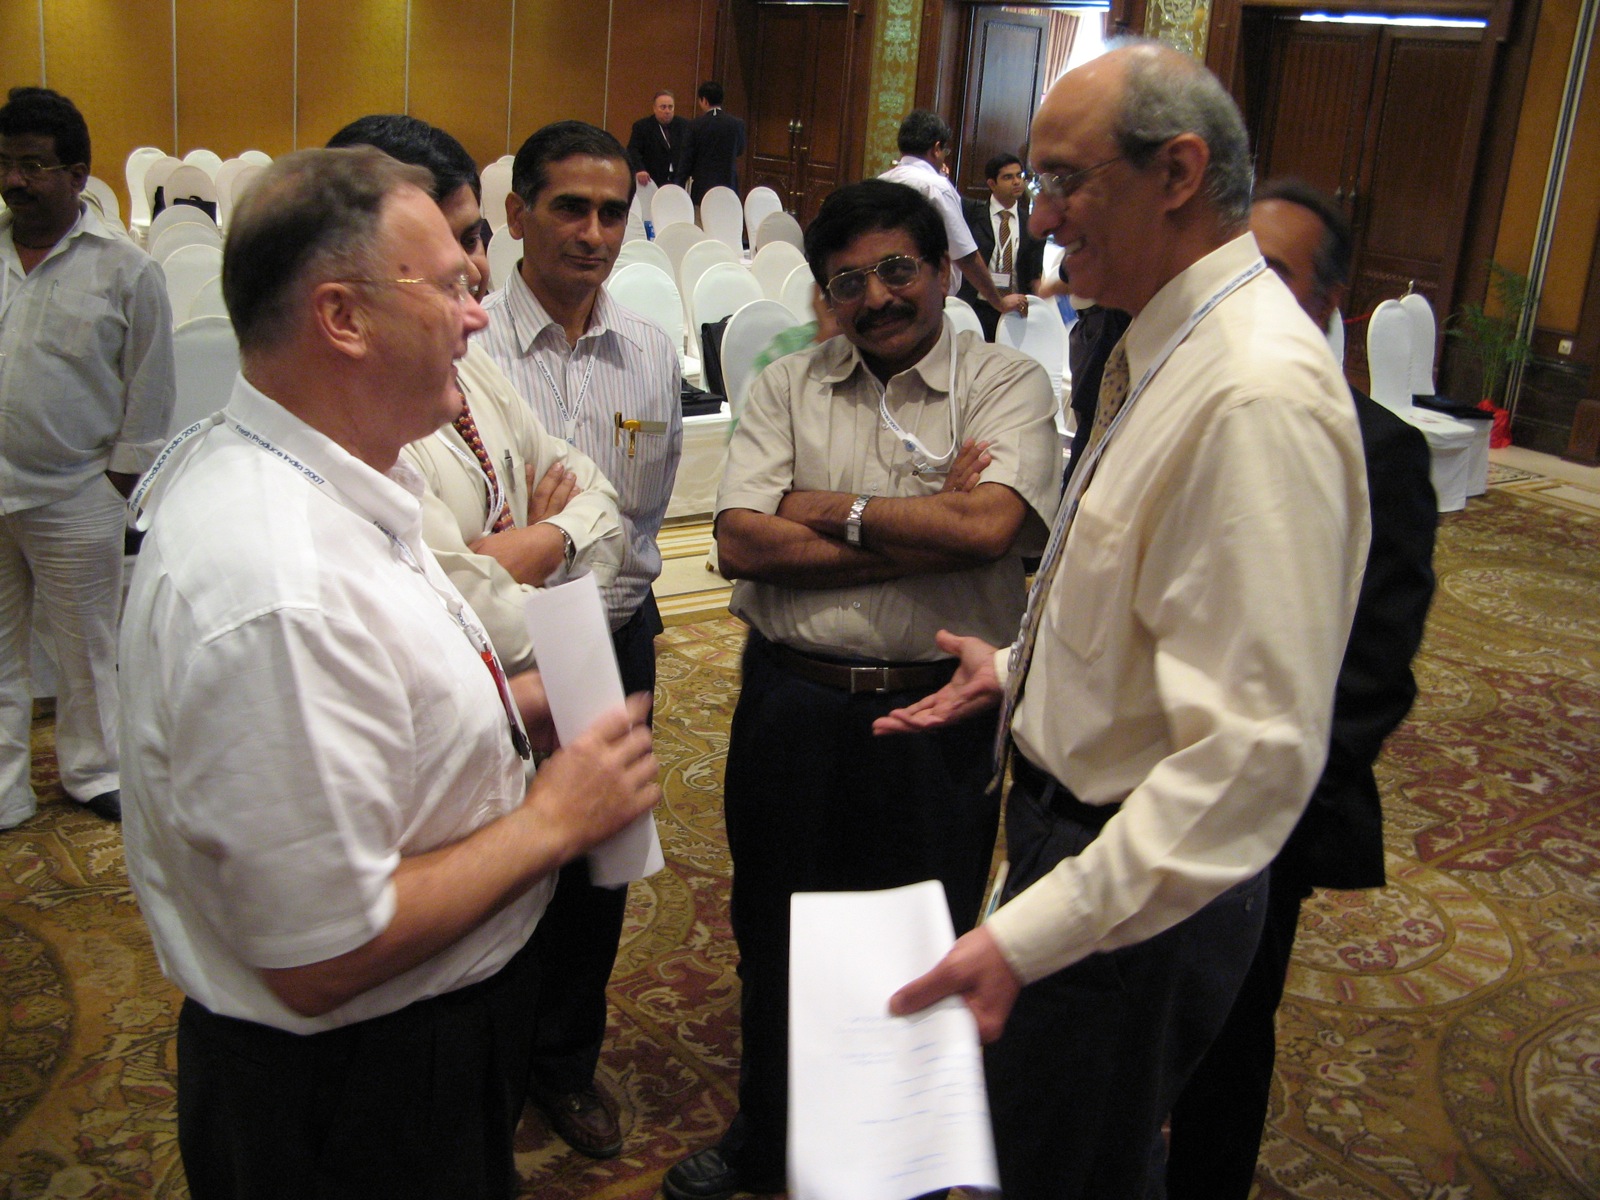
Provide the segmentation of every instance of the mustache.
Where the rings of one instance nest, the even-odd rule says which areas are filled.
[[[856,332],[864,334],[882,324],[897,320],[913,320],[917,314],[917,308],[908,302],[898,301],[880,309],[862,313],[853,324]]]

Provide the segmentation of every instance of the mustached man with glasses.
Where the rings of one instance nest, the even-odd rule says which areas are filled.
[[[240,345],[241,371],[225,409],[172,441],[132,498],[147,534],[130,592],[122,642],[128,869],[165,973],[187,996],[178,1020],[178,1139],[194,1200],[251,1196],[509,1200],[517,1188],[511,1137],[523,1105],[534,1039],[530,1013],[546,968],[532,942],[561,870],[659,799],[643,695],[552,752],[528,782],[523,764],[555,738],[535,676],[506,677],[484,627],[424,542],[423,480],[401,451],[452,421],[463,404],[455,366],[487,319],[472,294],[466,254],[433,196],[431,173],[366,146],[301,152],[276,159],[235,207],[225,250],[222,289]]]
[[[0,218],[0,830],[14,827],[33,816],[37,802],[30,785],[31,617],[37,611],[50,632],[58,671],[57,748],[61,783],[68,796],[105,820],[120,821],[116,642],[122,585],[125,496],[164,442],[174,400],[172,317],[161,268],[81,199],[91,165],[88,125],[70,99],[44,88],[15,88],[0,113],[0,188],[7,210]]]
[[[987,794],[993,721],[902,739],[873,738],[873,719],[930,694],[950,679],[957,663],[933,638],[940,629],[1009,631],[1024,608],[1022,553],[1037,553],[1056,504],[1060,457],[1051,384],[1032,360],[966,332],[955,336],[942,315],[948,257],[940,216],[920,194],[902,185],[874,179],[839,189],[825,201],[805,236],[808,263],[842,332],[819,346],[777,360],[756,380],[732,442],[717,502],[716,535],[721,572],[736,581],[730,608],[750,626],[727,758],[724,813],[733,860],[732,921],[740,952],[742,1055],[739,1114],[722,1140],[669,1169],[663,1188],[671,1200],[701,1200],[785,1189],[789,896],[798,891],[879,889],[938,878],[960,931],[975,924],[996,834],[998,797]]]

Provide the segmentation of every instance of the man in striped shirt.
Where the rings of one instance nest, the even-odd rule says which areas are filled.
[[[683,440],[677,351],[660,328],[616,304],[602,288],[620,247],[635,186],[624,150],[611,134],[582,122],[564,121],[545,126],[525,141],[513,163],[512,194],[507,198],[508,235],[523,239],[524,257],[503,288],[484,301],[490,321],[480,340],[547,428],[593,460],[618,491],[625,544],[621,569],[603,590],[625,692],[654,691],[654,637],[662,628],[650,588],[662,565],[656,539],[671,493]],[[551,966],[539,1005],[532,1096],[569,1144],[594,1157],[611,1157],[622,1148],[616,1113],[593,1085],[605,1023],[605,989],[619,941],[627,891],[592,887],[585,859],[563,868],[555,897],[539,927],[540,959]]]

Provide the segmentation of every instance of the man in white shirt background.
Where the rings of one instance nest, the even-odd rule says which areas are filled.
[[[520,270],[484,303],[490,324],[477,338],[546,427],[592,460],[617,491],[624,538],[622,563],[614,581],[602,588],[623,683],[628,694],[655,690],[654,637],[662,628],[650,587],[662,568],[656,540],[670,497],[682,446],[681,374],[676,350],[660,328],[615,303],[602,287],[619,251],[635,186],[622,145],[606,131],[578,121],[562,121],[543,127],[526,140],[516,155],[507,207],[509,233],[524,243]],[[540,997],[533,1097],[570,1145],[596,1157],[609,1157],[621,1148],[621,1132],[611,1102],[595,1088],[594,1077],[605,1026],[605,990],[621,933],[627,890],[591,887],[585,860],[564,868],[555,899],[535,938],[541,960],[561,965]]]
[[[990,194],[986,200],[963,199],[963,213],[981,259],[988,265],[997,290],[1003,293],[1031,294],[1042,273],[1045,242],[1033,236],[1027,227],[1028,211],[1019,203],[1025,192],[1023,164],[1017,154],[1003,153],[993,156],[985,166],[985,182]],[[988,341],[994,341],[1000,313],[980,296],[972,284],[964,279],[957,295],[973,306]]]
[[[0,114],[0,192],[8,209],[0,218],[0,830],[32,817],[37,803],[30,784],[31,638],[35,595],[58,668],[57,751],[62,786],[70,798],[110,821],[120,820],[116,651],[125,522],[124,498],[165,442],[174,396],[171,311],[160,267],[81,200],[91,163],[88,125],[71,100],[45,88],[14,88]]]
[[[945,226],[951,264],[947,293],[956,294],[959,280],[965,280],[983,300],[999,313],[1016,311],[1026,315],[1028,297],[1019,294],[1003,295],[996,287],[988,266],[979,252],[963,214],[961,197],[947,175],[947,162],[951,152],[952,130],[938,115],[928,110],[915,110],[903,120],[897,137],[902,159],[879,178],[913,187],[933,203]]]

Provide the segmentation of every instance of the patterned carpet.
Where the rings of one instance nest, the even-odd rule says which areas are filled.
[[[1379,893],[1321,893],[1310,902],[1282,1015],[1280,1074],[1258,1180],[1262,1200],[1546,1200],[1600,1197],[1600,515],[1508,485],[1443,520],[1438,557],[1441,584],[1419,666],[1422,698],[1380,764],[1388,811],[1392,885]],[[0,1197],[186,1197],[173,1126],[173,1028],[177,996],[161,979],[126,884],[118,832],[64,802],[55,783],[50,722],[35,727],[40,816],[0,838]],[[517,1143],[525,1195],[552,1200],[651,1198],[666,1165],[716,1135],[732,1108],[736,1076],[731,1019],[738,993],[726,912],[727,861],[718,804],[726,725],[736,690],[740,626],[726,617],[670,627],[660,641],[661,704],[657,729],[668,799],[659,816],[669,869],[633,890],[626,936],[612,984],[613,1017],[602,1082],[624,1105],[625,1155],[600,1165],[569,1151],[530,1111]]]

